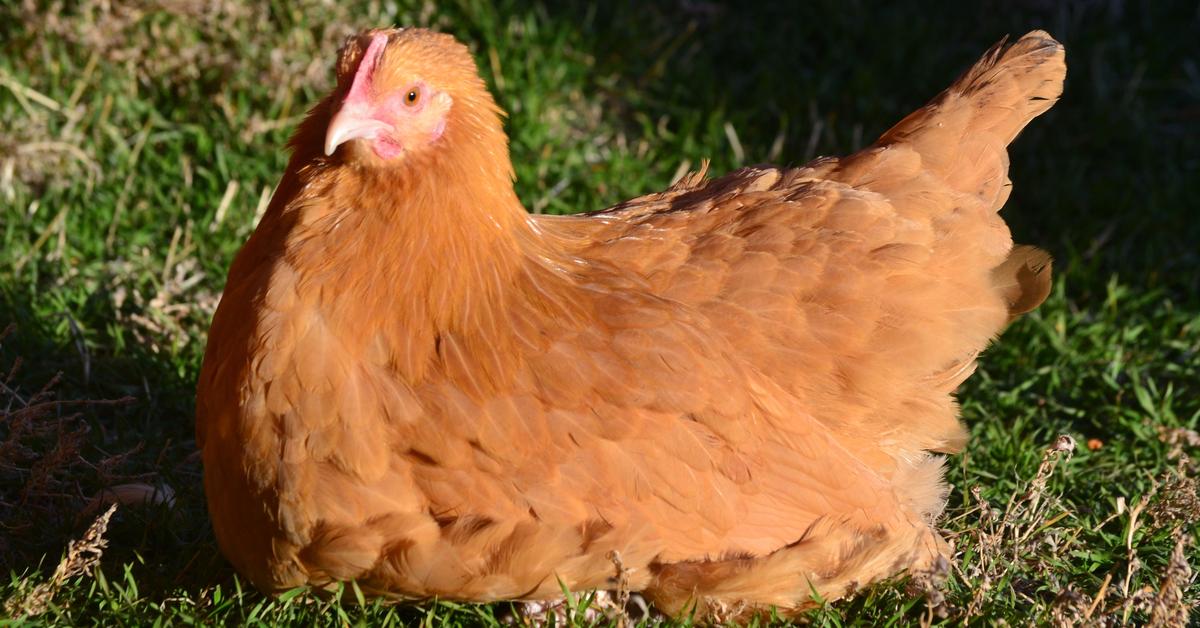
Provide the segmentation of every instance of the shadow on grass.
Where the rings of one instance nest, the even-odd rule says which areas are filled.
[[[579,25],[580,35],[594,50],[597,74],[617,77],[605,92],[610,105],[627,113],[632,132],[666,116],[698,126],[731,123],[743,147],[746,162],[802,163],[816,154],[844,154],[863,146],[950,83],[993,42],[1041,27],[1065,43],[1069,69],[1064,98],[1048,114],[1034,121],[1012,147],[1013,194],[1004,213],[1018,240],[1049,248],[1068,273],[1078,298],[1101,295],[1111,273],[1136,288],[1165,288],[1171,296],[1195,307],[1200,285],[1200,222],[1191,218],[1196,198],[1200,198],[1200,154],[1192,140],[1200,117],[1200,80],[1192,37],[1200,23],[1195,3],[1172,1],[1151,3],[994,0],[980,3],[934,3],[808,2],[727,3],[723,2],[606,3],[602,8],[557,5],[547,11],[552,19]],[[714,173],[738,165],[729,155],[714,155]]]
[[[114,312],[46,312],[44,303],[23,302],[16,291],[0,285],[0,310],[6,317],[0,329],[12,325],[0,344],[0,429],[1,519],[0,570],[8,572],[52,571],[70,538],[76,538],[104,509],[101,502],[112,497],[104,490],[121,485],[142,485],[160,490],[148,503],[120,507],[109,529],[106,562],[134,564],[144,588],[163,593],[182,584],[204,585],[227,579],[232,573],[220,557],[208,526],[193,433],[193,382],[168,357],[143,345],[125,346],[119,353],[111,350],[104,330],[83,330],[77,320],[117,322]],[[88,306],[107,302],[102,299],[87,299]]]

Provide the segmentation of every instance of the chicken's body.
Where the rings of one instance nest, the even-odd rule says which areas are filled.
[[[1029,120],[1054,104],[1064,75],[1062,48],[1045,33],[1032,33],[1007,49],[996,49],[941,96],[858,154],[794,169],[748,168],[713,181],[691,175],[667,191],[584,217],[529,216],[512,193],[505,139],[482,82],[466,77],[430,147],[387,169],[346,149],[324,158],[318,148],[337,103],[333,97],[314,110],[293,141],[296,153],[262,223],[233,266],[212,330],[198,393],[198,427],[211,515],[222,549],[237,569],[266,591],[354,579],[367,591],[401,598],[544,599],[572,590],[614,587],[621,563],[631,586],[668,612],[738,615],[775,605],[786,611],[922,563],[946,550],[930,526],[945,501],[939,453],[957,451],[965,440],[951,392],[972,372],[975,357],[1014,315],[1038,305],[1048,291],[1048,260],[1035,249],[1015,248],[998,211],[1008,195],[1006,146]],[[449,45],[445,37],[407,30],[387,35],[404,51]],[[342,55],[343,93],[363,51],[361,41]],[[429,64],[461,62],[456,48]]]

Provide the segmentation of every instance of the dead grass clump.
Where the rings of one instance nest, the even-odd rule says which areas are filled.
[[[18,124],[4,123],[0,128],[0,198],[10,202],[16,199],[17,183],[33,189],[39,189],[54,181],[78,179],[82,175],[90,189],[100,175],[100,169],[93,156],[86,150],[79,133],[69,131],[50,132],[50,113],[30,107],[27,119]],[[29,213],[36,212],[37,206],[33,205]]]
[[[205,329],[215,311],[220,297],[208,287],[205,274],[195,256],[195,245],[192,240],[192,227],[190,221],[186,227],[176,229],[161,269],[150,266],[154,263],[149,256],[111,262],[107,271],[114,279],[110,294],[116,318],[125,329],[129,330],[140,344],[157,354],[177,352],[190,343],[203,341],[196,333]],[[149,294],[144,290],[146,282],[129,281],[125,278],[155,276],[157,280],[149,284],[153,292]]]
[[[1093,602],[1091,597],[1072,586],[1068,585],[1056,597],[1050,607],[1050,619],[1053,625],[1063,627],[1076,626],[1081,618],[1086,617]]]
[[[1095,526],[1096,531],[1117,520],[1123,521],[1124,566],[1104,575],[1103,581],[1093,595],[1063,581],[1062,565],[1055,565],[1055,557],[1064,558],[1080,544],[1081,529],[1055,525],[1072,515],[1059,498],[1046,490],[1059,462],[1075,450],[1074,439],[1062,435],[1046,452],[1027,489],[1012,496],[1003,510],[991,506],[973,487],[974,507],[959,517],[978,516],[979,525],[958,535],[957,546],[968,547],[975,558],[958,572],[963,582],[970,583],[970,600],[961,612],[944,602],[939,583],[923,581],[924,575],[914,573],[909,593],[925,595],[929,610],[924,623],[932,622],[936,608],[938,618],[956,617],[965,622],[987,615],[986,604],[995,587],[1004,586],[1005,594],[1023,598],[1030,608],[1049,608],[1048,622],[1058,626],[1093,625],[1127,625],[1132,621],[1154,626],[1186,626],[1197,603],[1186,598],[1195,576],[1185,557],[1192,540],[1186,530],[1200,520],[1200,496],[1196,479],[1190,475],[1193,468],[1186,456],[1179,456],[1178,468],[1152,481],[1150,488],[1129,507],[1124,498],[1118,498],[1116,511]],[[1175,537],[1175,547],[1166,565],[1158,573],[1140,573],[1147,568],[1137,549],[1146,539],[1166,532]],[[1057,590],[1048,606],[1035,598]],[[1139,586],[1137,581],[1157,583]]]
[[[73,524],[85,501],[83,481],[104,486],[118,478],[114,471],[120,461],[105,457],[95,464],[88,461],[86,447],[90,430],[76,408],[118,405],[133,402],[132,398],[112,400],[57,400],[54,391],[60,378],[55,376],[31,394],[24,393],[15,381],[22,362],[18,357],[0,378],[0,521],[4,522],[4,534],[0,534],[0,564],[14,565],[24,560],[36,560],[43,549],[36,541],[43,538],[46,526]],[[10,324],[0,335],[0,347],[15,329]]]
[[[91,524],[81,539],[69,543],[67,551],[49,580],[29,588],[18,589],[4,604],[5,613],[14,618],[37,616],[45,612],[49,604],[56,594],[69,579],[88,573],[98,564],[108,541],[104,537],[110,520],[117,508],[115,503]]]
[[[1147,512],[1151,520],[1151,531],[1169,529],[1177,530],[1184,526],[1200,521],[1200,483],[1196,479],[1185,474],[1181,464],[1181,470],[1177,472],[1168,472],[1160,481],[1161,483],[1155,499],[1151,502]]]
[[[18,109],[3,112],[0,116],[0,199],[11,202],[17,198],[18,185],[38,190],[54,182],[74,181],[82,178],[89,194],[101,175],[101,169],[82,133],[79,123],[85,112],[78,102],[81,92],[76,91],[69,101],[61,102],[50,97],[0,70],[0,87],[13,95]],[[93,62],[85,70],[82,76],[89,77],[96,67]],[[38,210],[36,201],[28,209],[30,216]],[[86,82],[86,78],[76,85]]]
[[[34,27],[29,31],[42,37],[59,38],[91,52],[111,64],[122,66],[138,81],[147,84],[162,82],[182,89],[198,81],[219,77],[235,81],[265,81],[279,85],[282,91],[290,91],[304,84],[326,86],[322,81],[328,82],[328,62],[319,54],[335,48],[350,31],[351,15],[345,3],[317,0],[297,2],[294,10],[310,18],[311,29],[278,29],[279,18],[268,3],[248,3],[232,0],[86,0],[79,2],[23,0],[20,19]],[[234,84],[234,89],[252,86]]]
[[[38,191],[42,186],[75,182],[84,174],[89,188],[103,173],[86,134],[89,113],[80,101],[98,75],[117,80],[126,91],[138,91],[139,85],[167,91],[172,103],[208,102],[221,110],[233,126],[245,129],[250,136],[295,124],[300,111],[293,111],[293,98],[308,88],[323,92],[332,84],[329,56],[362,21],[347,3],[328,0],[303,0],[280,9],[278,5],[230,0],[25,0],[0,9],[0,21],[22,22],[22,40],[3,43],[4,53],[12,55],[17,66],[36,67],[59,63],[64,41],[83,68],[59,67],[26,78],[38,84],[26,84],[0,70],[0,88],[12,93],[19,107],[0,115],[0,196],[12,202],[20,186]],[[264,84],[274,86],[269,92],[278,115],[269,120],[238,109],[223,94],[259,91]],[[60,74],[78,77],[68,96],[56,96],[50,77]],[[280,28],[279,10],[291,11],[286,17],[306,21],[306,28]],[[100,117],[113,124],[105,111]]]
[[[1177,530],[1175,545],[1167,565],[1162,574],[1158,588],[1150,603],[1150,620],[1147,626],[1169,628],[1188,626],[1190,613],[1195,606],[1195,602],[1189,602],[1185,597],[1185,591],[1192,582],[1193,572],[1187,561],[1186,551],[1191,542],[1191,538]]]
[[[1200,449],[1200,433],[1194,430],[1185,428],[1171,428],[1160,426],[1158,430],[1160,440],[1170,446],[1168,453],[1168,459],[1176,460],[1184,457],[1184,448],[1191,448]]]
[[[1062,434],[1044,453],[1036,473],[1025,491],[1012,496],[1002,512],[982,498],[977,486],[970,490],[976,505],[969,513],[978,513],[979,525],[965,533],[962,541],[977,547],[977,559],[965,569],[964,579],[977,584],[964,614],[964,621],[979,615],[987,594],[998,583],[1006,581],[1013,570],[1019,568],[1051,580],[1054,570],[1046,559],[1056,554],[1061,543],[1060,532],[1053,524],[1070,515],[1056,495],[1047,494],[1046,487],[1060,460],[1069,458],[1076,448],[1074,438]],[[1015,594],[1028,597],[1030,593],[1014,586]]]

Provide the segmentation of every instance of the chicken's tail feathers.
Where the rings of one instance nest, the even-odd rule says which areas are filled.
[[[1023,314],[1033,310],[1043,302],[1050,293],[1052,277],[1052,258],[1046,251],[1030,245],[1018,245],[1013,247],[1005,261],[991,271],[992,284],[1007,304],[1009,322]]]
[[[901,137],[915,129],[925,130],[929,121],[947,122],[948,107],[968,105],[969,120],[964,120],[975,132],[991,132],[1007,144],[1034,118],[1053,106],[1061,94],[1066,72],[1064,47],[1046,32],[1038,30],[1030,32],[1011,45],[1007,45],[1007,38],[994,45],[969,69],[925,107],[913,113],[883,135],[881,143]]]
[[[1030,121],[1053,106],[1062,92],[1066,71],[1064,47],[1046,32],[1038,30],[1029,33],[1010,45],[1003,40],[994,46],[972,67],[928,104],[908,116],[881,136],[876,145],[907,144],[921,155],[924,167],[940,175],[953,188],[985,197],[997,211],[1007,198],[1009,188],[1007,146]]]

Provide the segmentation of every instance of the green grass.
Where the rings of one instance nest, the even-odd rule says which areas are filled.
[[[53,624],[257,623],[494,625],[507,608],[436,603],[404,608],[342,605],[303,594],[268,599],[240,585],[217,551],[206,517],[193,436],[193,394],[206,328],[228,265],[285,165],[284,144],[298,117],[329,88],[332,56],[346,32],[376,24],[432,25],[470,42],[509,119],[519,195],[532,210],[558,213],[594,209],[667,185],[678,170],[711,158],[715,173],[759,161],[799,164],[816,155],[854,151],[937,92],[999,37],[1044,27],[1067,45],[1069,76],[1064,100],[1023,134],[1012,150],[1014,193],[1004,213],[1019,241],[1039,244],[1055,254],[1057,279],[1050,301],[1007,331],[960,394],[972,441],[948,466],[953,489],[943,525],[962,553],[949,573],[880,585],[808,615],[818,625],[948,623],[1152,622],[1175,577],[1194,622],[1200,589],[1170,557],[1179,539],[1200,533],[1193,458],[1200,450],[1200,223],[1193,215],[1200,189],[1200,53],[1193,42],[1200,22],[1194,3],[990,1],[978,6],[816,1],[803,6],[665,2],[646,9],[620,2],[598,10],[516,2],[383,3],[83,0],[65,3],[14,0],[0,5],[0,326],[17,325],[0,347],[0,573],[10,574],[0,593],[13,617]],[[173,490],[170,503],[120,509],[112,519],[100,564],[53,587],[40,615],[27,615],[31,596],[100,511],[89,501],[105,487],[137,482]],[[1038,476],[1043,453],[1061,433],[1074,436],[1080,448]],[[53,392],[38,405],[35,393],[61,371]],[[126,403],[68,405],[48,400],[118,400]]]

